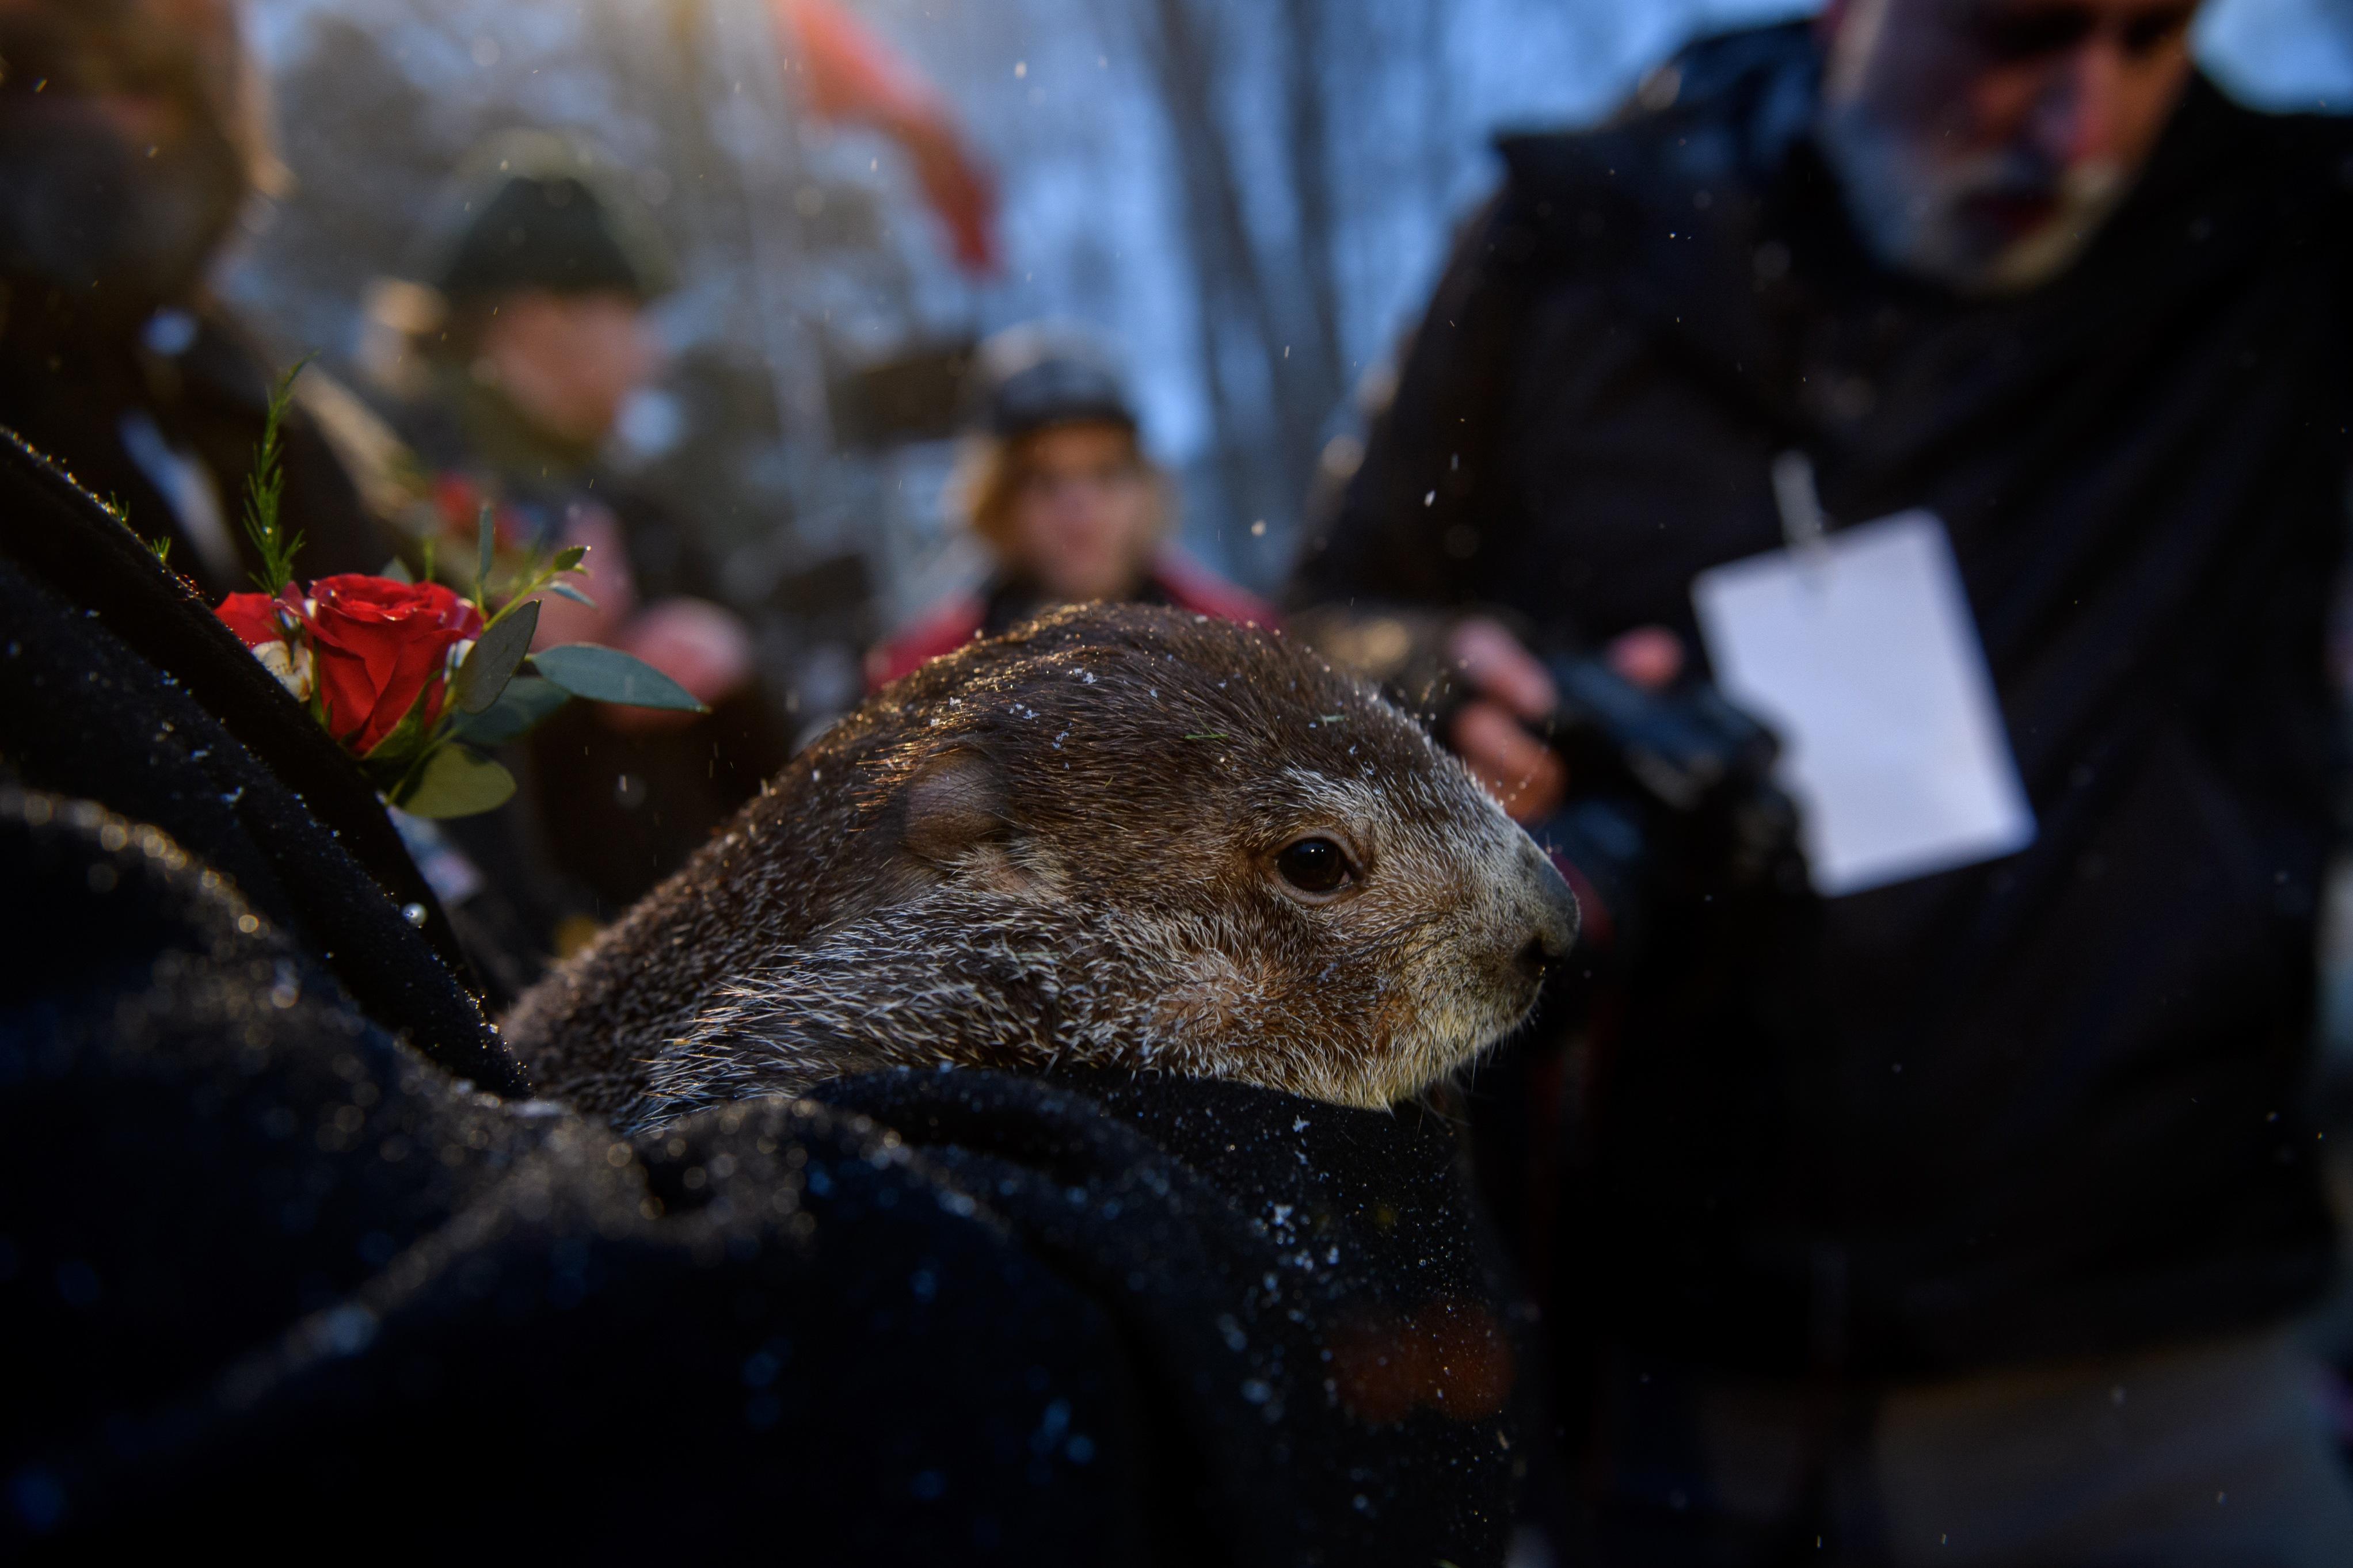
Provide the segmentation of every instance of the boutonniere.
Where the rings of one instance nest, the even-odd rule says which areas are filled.
[[[488,595],[497,533],[490,507],[479,517],[479,561],[470,597],[434,581],[428,540],[425,582],[396,568],[384,575],[342,574],[297,584],[291,564],[302,541],[282,525],[281,428],[300,363],[274,388],[243,510],[243,528],[263,563],[255,592],[229,595],[216,613],[356,762],[387,803],[415,816],[448,819],[496,809],[516,792],[512,775],[482,751],[522,737],[573,698],[631,706],[700,712],[703,705],[659,671],[621,651],[587,643],[532,649],[543,593],[587,601],[571,578],[582,575],[586,547],[532,551],[505,578],[495,607]]]

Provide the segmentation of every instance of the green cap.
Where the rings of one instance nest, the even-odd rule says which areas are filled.
[[[650,300],[674,288],[674,264],[651,215],[609,166],[578,143],[546,132],[509,132],[493,138],[470,153],[459,169],[445,216],[431,280],[453,301],[535,289],[567,293],[617,291]]]

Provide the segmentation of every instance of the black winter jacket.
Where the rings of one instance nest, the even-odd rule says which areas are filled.
[[[1864,257],[1809,134],[1819,62],[1801,24],[1697,45],[1631,117],[1599,132],[1506,141],[1507,185],[1460,246],[1334,524],[1305,558],[1296,596],[1314,603],[1499,604],[1556,636],[1594,642],[1651,622],[1695,634],[1688,584],[1705,567],[1779,547],[1768,464],[1792,447],[1811,454],[1834,522],[1927,506],[1947,523],[2041,831],[2032,847],[1999,861],[1790,911],[1765,939],[1733,935],[1713,910],[1689,909],[1630,984],[1616,1047],[1597,1073],[1588,1177],[1571,1196],[1590,1225],[1562,1241],[1608,1331],[1646,1348],[1754,1370],[1914,1376],[2221,1329],[2283,1312],[2317,1289],[2329,1259],[2313,1137],[2297,1117],[2310,1020],[2316,910],[2332,821],[2333,724],[2322,631],[2344,523],[2353,258],[2353,127],[2247,111],[2196,79],[2133,195],[2072,271],[2027,297],[1976,303],[1889,275]]]
[[[527,1540],[539,1554],[594,1561],[654,1552],[811,1563],[1501,1563],[1525,1455],[1512,1323],[1446,1128],[1434,1118],[1345,1110],[1244,1086],[1107,1077],[1050,1083],[973,1071],[884,1075],[828,1085],[823,1099],[727,1108],[635,1142],[536,1100],[503,1047],[403,904],[431,901],[355,772],[206,607],[102,510],[14,443],[0,444],[0,1557],[147,1550],[216,1536],[266,1559],[321,1549],[467,1554]]]
[[[236,319],[216,307],[172,316],[185,341],[167,338],[162,346],[100,335],[46,339],[37,331],[0,332],[0,425],[15,431],[73,475],[85,489],[119,505],[141,537],[170,545],[173,569],[199,582],[212,598],[250,589],[260,563],[242,528],[242,512],[275,375],[261,348]],[[299,578],[380,571],[396,551],[395,531],[370,512],[320,424],[299,404],[289,411],[281,437],[282,517],[302,542],[295,563]],[[185,502],[160,487],[152,447],[142,463],[132,435],[133,422],[143,422],[147,440],[174,451],[202,470],[237,561],[209,561],[184,515]]]

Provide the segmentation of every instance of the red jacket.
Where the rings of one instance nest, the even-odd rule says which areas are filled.
[[[968,593],[955,596],[921,617],[903,633],[869,652],[865,669],[871,691],[876,690],[983,634],[987,628],[989,603],[980,593]],[[1172,551],[1158,556],[1145,590],[1137,598],[1240,623],[1271,628],[1280,624],[1274,606]]]

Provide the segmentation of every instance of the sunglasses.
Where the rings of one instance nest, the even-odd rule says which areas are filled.
[[[1963,29],[1991,61],[2010,65],[2032,63],[2075,51],[2096,37],[2109,37],[2126,59],[2139,61],[2177,42],[2188,32],[2199,6],[2193,3],[2156,6],[2118,16],[2086,5],[1973,6],[1963,19]]]

